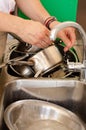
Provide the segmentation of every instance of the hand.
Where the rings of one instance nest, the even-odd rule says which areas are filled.
[[[75,30],[75,29],[71,27],[67,27],[69,28],[66,28],[62,30],[58,33],[58,37],[62,39],[62,41],[66,44],[66,48],[65,46],[64,51],[68,51],[71,47],[73,47],[76,39]]]
[[[68,27],[66,28],[61,30],[57,35],[57,37],[61,39],[66,45],[66,48],[65,46],[64,51],[68,51],[71,47],[73,47],[76,39],[75,30],[76,29],[72,27]],[[55,21],[51,24],[51,27],[50,25],[51,29],[56,25],[60,23],[61,22]]]
[[[51,42],[49,38],[50,32],[46,27],[39,22],[34,21],[30,20],[23,20],[23,23],[21,20],[20,27],[18,27],[18,30],[17,35],[24,41],[33,45],[35,45],[39,47],[39,48],[43,48],[48,46],[52,43]]]

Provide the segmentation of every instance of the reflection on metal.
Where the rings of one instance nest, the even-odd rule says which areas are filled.
[[[86,123],[86,84],[80,81],[74,80],[68,80],[50,79],[19,79],[21,80],[16,80],[11,82],[6,85],[5,90],[3,94],[3,97],[1,103],[2,103],[1,106],[0,120],[2,122],[4,110],[12,103],[16,101],[22,100],[25,99],[36,99],[51,102],[58,105],[62,106],[75,113]],[[1,125],[1,127],[4,127],[5,124]]]
[[[86,34],[84,30],[78,23],[74,22],[62,22],[64,23],[59,23],[61,24],[57,25],[51,30],[50,39],[54,41],[56,38],[59,31],[67,27],[72,27],[70,26],[77,28],[79,31],[83,40],[84,52],[83,58],[83,62],[84,63],[80,64],[79,69],[81,72],[81,80],[86,81],[86,71],[85,73],[86,69]],[[73,71],[75,69],[77,68],[75,67],[76,65],[78,69],[78,65],[77,64],[79,63],[74,63],[76,64],[73,63],[71,63],[72,64],[73,64],[72,66]],[[84,65],[84,69],[83,71],[83,67]],[[70,65],[70,64],[69,62],[68,65]]]
[[[44,130],[44,129],[55,130],[59,129],[59,130],[63,129],[64,130],[81,130],[85,130],[85,129],[82,123],[79,118],[75,114],[64,108],[54,104],[48,102],[36,100],[20,100],[22,101],[17,101],[14,103],[13,103],[6,108],[4,115],[5,122],[9,129],[12,130]]]

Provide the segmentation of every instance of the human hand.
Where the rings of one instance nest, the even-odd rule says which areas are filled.
[[[68,51],[71,47],[73,47],[76,39],[75,28],[71,27],[66,27],[68,28],[65,28],[60,31],[59,32],[57,35],[57,37],[61,39],[66,45],[66,48],[65,46],[64,51]],[[51,29],[56,25],[60,23],[61,22],[55,21],[53,23],[52,22],[50,27]]]
[[[44,48],[50,45],[51,43],[49,36],[50,35],[50,31],[43,25],[39,22],[34,21],[30,20],[21,20],[20,24],[20,28],[19,26],[18,29],[17,35],[24,41],[30,44],[38,46],[40,48]]]
[[[75,40],[76,40],[75,29],[71,27],[67,27],[69,28],[66,28],[60,31],[57,36],[58,37],[61,39],[62,39],[62,40],[66,45],[66,47],[64,49],[65,52],[69,50],[70,48],[74,46]]]

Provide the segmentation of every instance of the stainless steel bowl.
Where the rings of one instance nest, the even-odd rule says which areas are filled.
[[[48,102],[37,100],[20,100],[22,101],[17,101],[14,103],[13,103],[7,107],[4,114],[4,118],[5,122],[9,129],[10,130],[58,130],[85,130],[85,129],[82,123],[78,117],[76,115],[64,108]]]

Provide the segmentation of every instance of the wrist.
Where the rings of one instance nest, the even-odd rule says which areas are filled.
[[[50,30],[54,28],[54,27],[60,23],[61,22],[55,21],[53,21],[50,25],[50,27],[49,25]]]
[[[11,15],[8,15],[7,19],[8,23],[6,28],[6,32],[8,32],[17,34],[20,30],[21,26],[22,28],[21,23],[23,22],[20,22],[24,20],[23,19],[19,17]],[[10,19],[10,20],[9,21],[9,19]]]
[[[53,26],[59,23],[56,18],[56,17],[51,16],[49,17],[44,21],[44,25],[50,30],[54,27]]]

